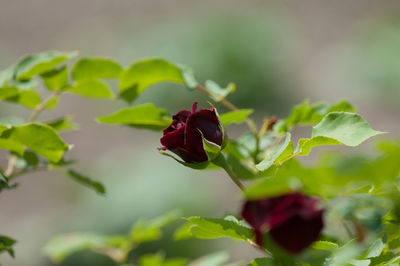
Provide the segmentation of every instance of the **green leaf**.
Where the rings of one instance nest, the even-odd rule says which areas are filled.
[[[210,96],[214,101],[219,102],[226,98],[229,94],[235,91],[235,86],[233,83],[229,83],[226,88],[221,88],[216,82],[209,80],[208,79],[205,83],[205,86]]]
[[[191,223],[196,226],[191,228],[191,232],[194,237],[201,239],[212,239],[216,238],[227,237],[240,240],[246,240],[254,238],[251,229],[233,221],[222,219],[209,218],[195,217],[190,217],[185,219]]]
[[[300,156],[308,155],[311,151],[311,149],[318,146],[327,145],[341,145],[342,143],[334,139],[322,136],[317,136],[310,139],[306,138],[300,138],[296,148],[296,153],[298,150]]]
[[[209,161],[202,162],[198,163],[188,163],[178,159],[173,155],[170,154],[166,152],[161,150],[160,153],[161,154],[165,156],[169,157],[173,159],[177,162],[184,166],[194,169],[199,170],[204,169],[210,167],[211,169],[212,165]]]
[[[103,82],[96,80],[81,80],[72,86],[65,89],[69,92],[75,93],[90,98],[112,98],[115,96],[114,95],[112,91],[109,87],[108,85]]]
[[[4,70],[0,71],[0,87],[4,86],[6,84],[11,80],[13,79],[14,72],[15,66],[10,66]]]
[[[27,80],[32,78],[33,76],[42,74],[50,71],[62,63],[77,56],[79,54],[76,52],[65,52],[54,51],[50,52],[46,52],[30,55],[24,58],[16,65],[15,70],[15,75],[17,80]]]
[[[138,128],[142,128],[156,130],[160,130],[164,129],[169,126],[172,120],[170,116],[165,109],[159,108],[150,103],[131,107],[125,108],[107,116],[99,117],[97,119],[98,122],[109,124],[123,124]]]
[[[251,168],[247,166],[234,156],[229,154],[227,157],[227,162],[231,168],[237,178],[241,180],[250,180],[255,178],[256,177],[256,173]]]
[[[34,123],[30,123],[20,126],[13,127],[2,134],[1,138],[9,139],[12,142],[17,142],[29,148],[33,151],[45,157],[53,162],[58,162],[62,157],[63,153],[69,149],[68,145],[61,139],[54,129],[49,126],[44,124]],[[19,149],[20,145],[16,148]]]
[[[364,254],[363,258],[367,258],[378,257],[382,252],[386,245],[387,244],[383,242],[382,239],[376,239],[372,244],[365,255]]]
[[[41,75],[45,85],[48,89],[52,91],[56,90],[60,90],[67,86],[68,82],[68,71],[67,66],[60,67],[62,68],[52,70]]]
[[[93,180],[87,177],[82,175],[79,173],[71,169],[67,171],[68,176],[69,176],[74,180],[90,188],[94,189],[97,193],[101,194],[105,194],[105,189],[103,185],[99,182]]]
[[[191,90],[194,90],[198,84],[198,83],[195,77],[192,69],[186,66],[179,66],[180,68],[182,77],[187,88]]]
[[[27,90],[23,90],[25,91],[20,91],[15,95],[6,99],[7,101],[17,103],[22,105],[28,108],[33,109],[40,104],[41,100],[39,93],[38,93],[35,91]]]
[[[183,266],[187,265],[187,259],[181,258],[165,258],[165,257],[164,253],[158,252],[160,253],[150,254],[146,254],[140,257],[139,260],[139,266]]]
[[[246,266],[276,266],[276,264],[275,264],[273,259],[271,258],[257,258],[255,259],[249,264]]]
[[[252,109],[240,109],[242,110],[237,110],[228,112],[224,114],[220,115],[220,120],[224,126],[226,126],[233,123],[240,124],[244,122],[250,114],[252,114],[254,110]]]
[[[158,240],[162,237],[162,233],[161,229],[174,221],[180,217],[181,213],[180,211],[175,210],[156,218],[149,220],[140,220],[135,223],[132,228],[130,234],[131,240],[138,244],[140,243]]]
[[[385,132],[374,131],[370,126],[360,115],[354,113],[344,112],[333,112],[324,117],[322,121],[317,125],[313,127],[312,133],[312,137],[322,136],[334,139],[340,142],[344,145],[348,146],[353,147],[357,146],[369,138],[376,135],[382,134]]]
[[[338,248],[339,247],[338,244],[332,242],[326,241],[324,241],[320,240],[322,241],[317,241],[312,244],[311,247],[312,249],[323,250],[334,250]]]
[[[9,255],[14,258],[15,254],[14,255],[14,251],[12,247],[16,242],[17,241],[9,237],[2,235],[0,235],[0,253],[4,252],[8,252]]]
[[[326,103],[320,102],[310,105],[309,104],[308,99],[302,103],[298,105],[293,108],[291,113],[285,121],[286,130],[290,131],[293,126],[297,124],[302,125],[307,125],[316,124],[320,122],[325,115],[331,112],[337,112],[341,111],[354,112],[355,108],[351,104],[346,101],[342,101],[330,106]]]
[[[190,266],[219,266],[226,265],[226,264],[229,259],[229,255],[227,252],[223,251],[222,252],[218,252],[203,256],[197,259],[190,264]]]
[[[65,131],[74,130],[78,129],[78,125],[72,121],[72,117],[70,116],[66,116],[52,120],[44,122],[57,131]]]
[[[268,177],[261,180],[257,180],[246,188],[245,194],[248,199],[256,199],[275,196],[293,191],[296,191],[302,188],[303,184],[302,180],[297,176],[303,172],[302,166],[300,164],[297,160],[292,159],[280,167],[274,166],[270,168],[272,171]]]
[[[130,103],[139,95],[150,86],[162,82],[169,82],[184,83],[180,68],[173,64],[163,59],[159,58],[149,59],[139,61],[135,63],[123,72],[120,78],[120,97],[126,101]]]
[[[4,87],[0,87],[0,100],[2,100],[15,96],[19,93],[18,89],[14,86],[2,86]]]
[[[123,70],[119,64],[109,59],[103,58],[83,58],[78,61],[74,66],[72,72],[73,80],[78,81],[88,79],[92,80],[104,78],[118,78],[121,74]]]
[[[39,159],[37,155],[33,152],[29,151],[25,151],[23,157],[24,161],[26,162],[27,166],[34,167],[38,166],[39,162]]]
[[[54,238],[49,241],[44,248],[44,253],[55,263],[60,263],[66,258],[71,255],[75,253],[83,250],[87,250],[95,248],[104,247],[105,245],[105,239],[103,236],[91,233],[71,233],[69,234],[61,235]]]
[[[256,168],[260,171],[264,171],[270,168],[274,163],[278,164],[283,161],[286,157],[290,156],[293,152],[293,147],[291,139],[291,135],[290,133],[286,133],[285,141],[269,154],[267,154],[265,159],[256,165]]]
[[[59,97],[54,97],[48,101],[44,107],[44,109],[53,109],[57,106],[59,101]]]

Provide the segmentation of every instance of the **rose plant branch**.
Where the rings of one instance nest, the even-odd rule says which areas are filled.
[[[245,191],[245,187],[239,180],[235,175],[230,166],[227,162],[224,155],[221,152],[212,162],[217,165],[224,169],[225,171],[233,182],[237,185],[239,189],[243,192]]]

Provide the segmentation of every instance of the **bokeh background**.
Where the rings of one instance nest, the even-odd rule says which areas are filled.
[[[237,91],[228,98],[240,107],[255,107],[257,119],[274,114],[282,117],[290,111],[292,105],[303,100],[334,102],[343,99],[348,99],[357,106],[359,111],[376,129],[391,132],[390,138],[399,137],[400,118],[400,2],[395,0],[377,1],[372,0],[334,1],[307,0],[219,1],[170,0],[160,1],[128,0],[71,0],[67,1],[43,0],[0,0],[0,69],[6,68],[25,54],[49,50],[78,50],[81,56],[101,56],[111,58],[126,66],[141,58],[159,56],[191,66],[200,80],[212,79],[223,85],[231,81],[236,83]],[[150,218],[173,209],[182,209],[185,215],[201,215],[218,218],[230,212],[237,213],[240,208],[240,197],[235,187],[222,172],[198,172],[184,168],[158,154],[160,134],[97,124],[93,118],[112,112],[125,104],[121,102],[83,99],[74,95],[65,95],[56,110],[42,115],[43,119],[72,113],[81,130],[63,134],[64,139],[76,146],[67,156],[80,160],[77,169],[104,183],[107,189],[107,196],[100,196],[57,173],[36,173],[21,178],[19,189],[0,193],[0,231],[20,241],[15,247],[17,257],[14,261],[6,254],[0,255],[0,263],[7,266],[19,265],[34,266],[53,265],[43,255],[42,248],[53,235],[76,231],[94,231],[102,233],[125,233],[137,218]],[[168,256],[196,257],[218,250],[230,250],[233,261],[250,259],[259,253],[245,245],[228,241],[187,241],[175,243],[168,239],[171,232],[167,232],[165,240],[141,246],[135,254],[165,250]],[[195,99],[202,106],[208,106],[205,98],[197,92],[186,92],[180,86],[164,85],[147,90],[136,103],[151,101],[173,113],[183,108],[189,108]],[[111,261],[89,252],[79,252],[61,265],[113,265]],[[27,117],[28,110],[1,102],[0,117],[15,116]],[[234,126],[228,129],[231,135],[237,135],[244,129]],[[3,166],[6,162],[7,154],[2,151],[0,161]],[[360,148],[368,151],[369,141]]]

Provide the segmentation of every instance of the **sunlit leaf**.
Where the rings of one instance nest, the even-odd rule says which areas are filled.
[[[216,82],[209,80],[208,79],[205,83],[205,87],[207,90],[210,96],[214,101],[219,102],[223,100],[226,96],[235,91],[235,85],[232,83],[228,84],[226,88],[221,88]]]
[[[284,142],[280,145],[275,148],[270,154],[267,154],[265,159],[258,164],[256,166],[257,170],[264,171],[271,167],[274,163],[278,163],[284,160],[284,158],[288,157],[293,151],[293,147],[291,139],[291,134],[286,132],[286,136]]]
[[[95,80],[81,80],[83,81],[78,81],[77,83],[70,87],[66,88],[67,92],[72,92],[86,97],[93,98],[113,98],[114,96],[113,92],[112,91],[108,85],[101,81]]]
[[[59,263],[69,256],[79,251],[93,249],[91,248],[101,247],[105,246],[105,237],[103,236],[91,233],[71,233],[69,234],[61,235],[54,238],[49,241],[44,248],[44,253],[55,263]]]
[[[162,82],[174,82],[183,84],[184,82],[181,72],[180,68],[173,64],[163,59],[157,58],[153,59],[147,59],[136,62],[123,72],[120,79],[120,97],[126,101],[131,102],[139,95],[150,86]]]
[[[194,237],[202,239],[211,239],[216,238],[227,237],[240,240],[244,240],[246,241],[253,238],[252,230],[236,222],[223,219],[210,218],[196,217],[190,217],[185,219],[191,223],[196,226],[191,228],[191,232]]]
[[[78,127],[78,125],[72,121],[72,117],[70,116],[67,116],[44,122],[48,125],[58,131],[63,131],[76,130]]]
[[[26,80],[32,78],[33,76],[42,74],[48,72],[56,67],[62,63],[77,56],[78,52],[65,52],[54,51],[50,52],[46,52],[35,54],[30,55],[25,57],[16,65],[15,69],[15,73],[16,79],[21,80]]]
[[[165,109],[159,108],[150,103],[132,107],[128,107],[120,110],[110,115],[106,116],[98,117],[97,121],[108,124],[119,124],[128,125],[133,127],[150,129],[155,130],[160,130],[164,129],[169,126],[172,120],[170,116]]]
[[[121,74],[123,70],[119,64],[109,59],[103,58],[83,58],[78,61],[74,66],[72,72],[73,80],[78,81],[88,79],[92,80],[104,78],[118,78]]]
[[[3,139],[7,143],[10,139],[12,143],[13,142],[19,143],[17,150],[22,145],[28,147],[33,151],[45,157],[51,161],[55,162],[59,161],[62,157],[63,153],[69,149],[68,145],[63,141],[53,128],[49,126],[44,124],[34,123],[30,123],[20,126],[13,127],[2,134],[0,140]]]
[[[166,214],[156,218],[149,220],[140,220],[135,223],[132,228],[130,234],[132,242],[139,243],[158,240],[162,237],[162,228],[166,226],[180,217],[181,213],[180,211],[173,211]]]
[[[231,111],[220,115],[220,119],[224,126],[234,123],[239,124],[244,122],[250,114],[252,114],[254,110],[252,109],[240,109],[242,110]]]
[[[18,92],[13,96],[6,99],[7,101],[17,103],[22,105],[28,108],[33,109],[40,104],[41,100],[41,98],[38,92],[29,90],[24,90]]]
[[[42,78],[46,87],[50,90],[54,91],[55,90],[60,90],[67,86],[68,82],[68,71],[67,66],[64,66],[64,67],[57,69],[52,70],[41,75]]]

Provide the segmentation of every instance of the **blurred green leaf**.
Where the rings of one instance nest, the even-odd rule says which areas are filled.
[[[0,100],[3,100],[17,95],[19,91],[18,90],[16,87],[12,86],[2,86],[4,87],[0,87]]]
[[[252,109],[240,109],[242,110],[237,110],[228,112],[224,114],[220,115],[220,119],[223,125],[226,126],[233,123],[239,124],[244,122],[250,114],[252,114],[254,110]]]
[[[190,223],[185,223],[177,229],[175,231],[173,235],[173,239],[176,241],[178,241],[188,239],[193,237],[191,233],[191,227],[196,226]]]
[[[78,128],[78,125],[72,121],[72,117],[70,116],[66,116],[52,120],[44,122],[57,131],[62,131],[75,130]]]
[[[300,138],[296,148],[296,152],[300,152],[299,155],[308,155],[311,151],[312,148],[324,145],[341,145],[342,143],[332,138],[330,138],[322,136],[317,136],[310,139],[306,138]]]
[[[71,87],[67,87],[66,90],[69,92],[75,93],[86,97],[93,98],[111,98],[115,97],[112,91],[109,87],[108,85],[101,81],[95,80],[82,80],[80,81],[79,81]]]
[[[158,240],[162,237],[162,233],[161,229],[174,221],[180,217],[181,213],[180,211],[173,211],[166,214],[156,218],[147,221],[143,220],[137,221],[133,226],[130,233],[131,239],[133,241],[136,243],[140,243],[145,242]]]
[[[246,240],[254,238],[251,229],[233,221],[222,219],[210,218],[194,217],[190,217],[185,219],[191,223],[196,226],[190,228],[193,237],[201,239],[212,239],[216,238],[227,237],[240,240]]]
[[[251,184],[246,188],[245,194],[248,199],[255,199],[275,196],[297,190],[301,189],[303,185],[303,176],[306,175],[307,177],[307,173],[298,161],[293,159],[284,164],[280,167],[274,166],[270,168],[271,174],[266,178],[258,180]]]
[[[22,105],[28,108],[33,109],[40,104],[41,100],[39,93],[35,91],[28,90],[19,91],[19,92],[13,96],[6,99],[7,101],[17,103]]]
[[[131,102],[146,89],[150,86],[162,82],[169,82],[184,83],[180,68],[169,62],[163,59],[159,58],[155,58],[153,59],[147,59],[136,62],[128,68],[123,72],[120,78],[120,97],[126,101],[130,103]]]
[[[276,265],[273,260],[272,258],[257,258],[255,259],[246,266],[276,266]]]
[[[12,257],[14,257],[15,256],[14,251],[12,247],[16,242],[17,241],[9,237],[2,235],[0,235],[0,253],[6,252]]]
[[[183,258],[165,258],[165,257],[164,253],[158,252],[160,253],[151,254],[147,254],[140,257],[139,262],[139,266],[183,266],[187,265],[187,259]]]
[[[222,252],[218,252],[207,255],[199,258],[190,263],[189,266],[221,266],[226,265],[226,264],[229,259],[229,255],[227,252],[223,251]]]
[[[383,242],[382,239],[376,239],[372,244],[365,255],[364,254],[363,258],[367,258],[378,257],[382,252],[386,245],[387,244]]]
[[[97,121],[108,124],[123,124],[138,128],[142,128],[156,130],[160,130],[164,129],[169,126],[172,120],[170,116],[165,109],[159,108],[150,103],[132,107],[128,107],[120,110],[110,115],[106,116],[98,117]]]
[[[44,248],[44,253],[55,263],[61,263],[64,259],[73,254],[79,251],[92,249],[93,248],[101,247],[105,246],[105,239],[103,236],[91,233],[71,233],[69,234],[61,235],[54,238],[49,241]]]
[[[103,58],[83,58],[78,61],[74,66],[72,72],[73,80],[77,81],[89,79],[93,80],[97,79],[106,78],[118,78],[121,74],[123,70],[119,64],[109,59]]]
[[[59,101],[59,97],[54,97],[48,101],[44,107],[44,109],[53,109],[57,106]]]
[[[68,176],[69,176],[74,180],[90,188],[94,189],[97,193],[101,194],[105,194],[105,189],[103,185],[99,182],[93,180],[87,177],[82,175],[79,173],[71,169],[67,171]]]
[[[205,83],[205,87],[207,90],[210,96],[214,101],[219,102],[226,98],[229,94],[235,91],[235,86],[233,83],[229,83],[226,88],[222,88],[215,82],[211,80],[207,80]]]
[[[284,142],[280,145],[275,148],[270,154],[267,154],[265,159],[256,165],[256,168],[261,171],[264,171],[271,167],[274,163],[279,163],[289,156],[293,153],[293,147],[291,139],[291,134],[286,132],[286,136]]]
[[[50,52],[46,52],[35,54],[29,55],[24,58],[16,65],[15,70],[15,75],[17,80],[27,80],[32,78],[33,76],[42,74],[50,71],[62,63],[77,56],[79,54],[76,52],[66,52],[52,51]]]
[[[333,250],[339,247],[337,243],[326,241],[320,240],[322,241],[317,241],[312,244],[311,247],[312,249],[323,250]]]
[[[52,91],[56,90],[60,90],[67,86],[68,82],[68,71],[67,66],[63,66],[63,67],[56,69],[54,69],[41,75],[45,85],[48,89]]]
[[[39,160],[38,155],[31,151],[25,151],[23,157],[27,165],[28,166],[32,167],[36,167],[39,163]]]
[[[319,102],[309,106],[309,101],[305,100],[304,102],[298,105],[293,108],[291,113],[287,119],[286,117],[285,123],[281,125],[287,128],[283,131],[290,131],[293,126],[297,124],[300,125],[310,125],[319,123],[325,115],[331,112],[338,112],[343,111],[352,112],[356,111],[354,107],[347,101],[342,101],[330,106],[329,104],[323,102]]]
[[[4,146],[8,144],[10,150],[19,150],[22,144],[23,145],[29,148],[33,151],[45,157],[53,162],[58,162],[62,157],[63,153],[69,149],[68,145],[63,141],[54,129],[47,125],[38,123],[30,123],[20,126],[13,127],[2,134],[0,140],[4,139],[3,143],[2,148],[6,148]]]
[[[354,113],[344,112],[333,112],[324,117],[321,122],[317,125],[313,127],[312,133],[312,137],[322,136],[334,139],[338,141],[347,146],[354,147],[360,144],[369,138],[376,135],[382,134],[385,132],[374,131],[370,126],[367,121],[363,119],[360,115]]]
[[[198,84],[198,83],[195,77],[192,69],[186,66],[184,66],[180,65],[179,67],[181,71],[182,78],[187,88],[191,90],[194,90]]]
[[[12,80],[13,78],[15,66],[11,66],[1,71],[0,72],[0,87],[1,87],[8,83],[8,81]]]
[[[256,173],[249,167],[247,166],[234,156],[229,154],[227,157],[227,161],[235,175],[238,179],[243,180],[250,180],[255,178],[256,177]]]

